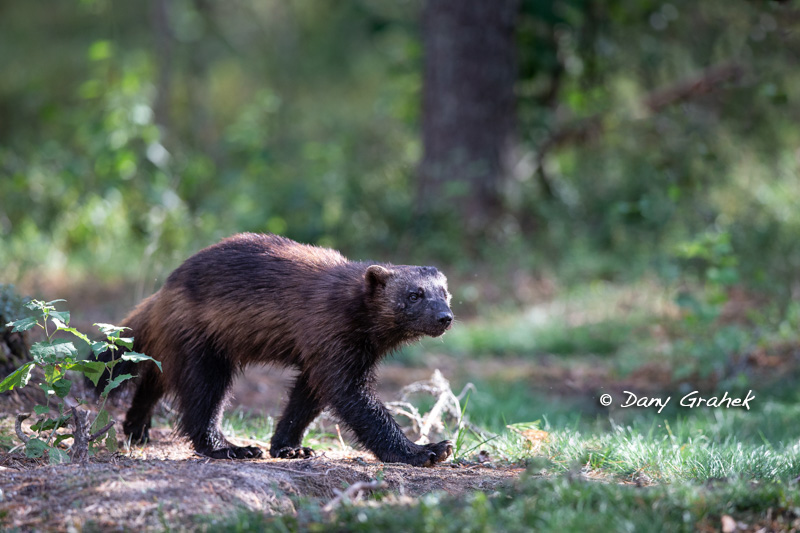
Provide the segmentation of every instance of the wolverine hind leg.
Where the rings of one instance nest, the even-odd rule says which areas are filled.
[[[153,410],[164,392],[160,372],[154,363],[140,363],[143,370],[140,376],[131,406],[127,412],[123,428],[125,433],[133,443],[146,443],[149,439],[149,432]]]
[[[190,438],[198,454],[217,459],[238,459],[262,457],[263,453],[259,448],[251,446],[242,447],[233,445],[224,436],[220,428],[221,419],[227,396],[233,380],[234,369],[230,360],[225,354],[215,351],[210,343],[205,343],[189,357],[185,358],[185,362],[177,388],[176,394],[181,414],[179,429]]]

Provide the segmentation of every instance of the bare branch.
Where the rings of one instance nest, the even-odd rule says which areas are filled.
[[[697,74],[653,91],[641,101],[641,107],[652,113],[656,113],[673,104],[712,92],[725,83],[738,80],[744,75],[744,67],[738,62],[728,62],[712,66]],[[539,145],[536,156],[536,173],[546,197],[554,197],[553,187],[544,167],[544,161],[548,153],[570,144],[583,144],[599,138],[605,130],[607,113],[598,113],[562,126],[554,131]]]
[[[21,423],[30,416],[30,413],[22,413],[17,415],[15,426],[15,430],[18,437],[23,443],[27,444],[30,438],[25,435],[22,430]]]
[[[744,70],[741,64],[733,62],[711,66],[699,74],[652,92],[649,96],[644,99],[643,105],[653,112],[657,112],[670,105],[699,95],[711,92],[724,83],[731,81],[736,81],[742,77]]]
[[[92,442],[102,436],[115,424],[115,420],[110,420],[103,428],[90,435],[87,442]]]

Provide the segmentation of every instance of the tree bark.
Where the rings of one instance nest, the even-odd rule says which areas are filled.
[[[424,153],[419,172],[419,204],[425,210],[445,209],[456,212],[468,231],[483,228],[498,216],[502,208],[502,185],[509,168],[509,151],[513,143],[515,120],[514,86],[517,75],[515,47],[515,27],[519,6],[519,0],[427,0],[423,12],[423,42],[425,51],[422,130]]]

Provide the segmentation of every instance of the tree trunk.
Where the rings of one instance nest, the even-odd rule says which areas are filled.
[[[468,232],[483,228],[499,215],[502,207],[502,183],[508,172],[508,154],[513,142],[515,109],[514,86],[517,75],[515,48],[515,26],[519,5],[519,0],[426,0],[423,15],[423,38],[425,54],[422,128],[424,153],[419,172],[419,202],[422,209],[455,211]]]

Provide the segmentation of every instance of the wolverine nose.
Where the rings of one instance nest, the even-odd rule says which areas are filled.
[[[443,311],[438,313],[436,317],[437,321],[442,325],[446,327],[449,326],[453,319],[452,313],[448,311]]]

